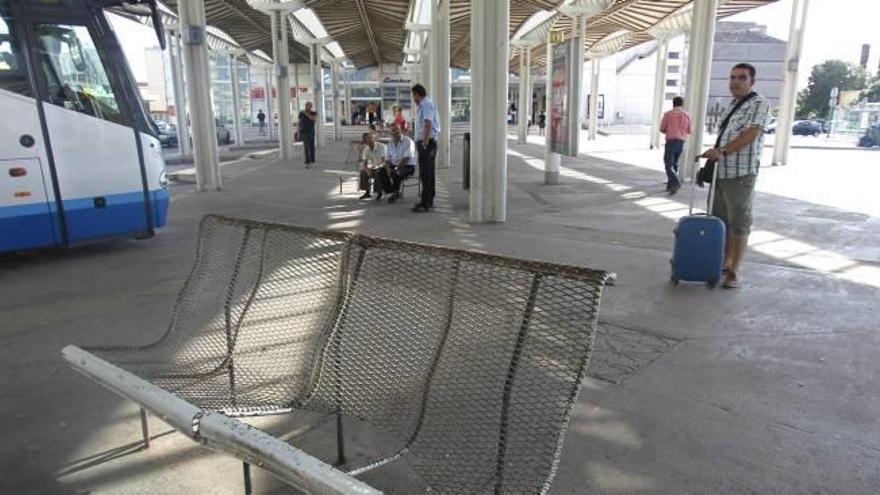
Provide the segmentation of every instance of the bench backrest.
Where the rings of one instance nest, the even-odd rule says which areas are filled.
[[[340,413],[367,421],[388,436],[382,458],[411,451],[409,463],[435,490],[473,493],[497,488],[513,492],[544,491],[552,478],[566,426],[588,363],[606,272],[341,233],[209,216],[201,224],[197,261],[178,301],[169,331],[154,345],[144,348],[94,349],[100,355],[206,409],[223,411],[230,415],[271,413],[291,408]]]

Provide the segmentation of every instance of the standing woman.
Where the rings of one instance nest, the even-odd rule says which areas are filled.
[[[394,107],[395,118],[394,116],[393,124],[399,126],[401,130],[404,135],[409,135],[408,124],[406,118],[404,117],[402,107],[398,105]]]
[[[304,146],[305,162],[305,168],[310,168],[311,165],[315,163],[315,124],[317,116],[316,112],[312,110],[312,102],[306,102],[304,110],[299,113],[298,118],[298,130]]]

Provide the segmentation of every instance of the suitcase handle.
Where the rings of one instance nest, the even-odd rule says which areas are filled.
[[[712,180],[710,185],[705,216],[712,216],[712,207],[717,179],[718,170],[720,163],[716,162],[713,172]],[[693,211],[696,189],[697,189],[696,182],[696,175],[699,169],[699,164],[701,157],[697,156],[694,161],[695,164],[694,171],[691,178],[691,192],[689,206],[689,216],[693,216]]]

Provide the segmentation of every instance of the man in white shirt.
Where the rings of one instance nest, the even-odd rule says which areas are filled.
[[[441,132],[439,116],[435,105],[427,95],[426,89],[421,84],[417,84],[412,87],[413,101],[418,105],[417,116],[415,124],[415,134],[418,156],[420,180],[422,185],[421,197],[419,202],[412,208],[413,212],[429,211],[432,207],[435,194],[435,163],[437,151],[437,143]]]
[[[381,171],[377,171],[377,179],[385,192],[393,193],[387,202],[393,203],[400,197],[400,184],[408,177],[414,174],[415,170],[414,155],[414,144],[411,138],[403,134],[399,124],[392,124],[390,128],[391,140],[386,146],[386,154],[384,160],[384,167]]]
[[[376,171],[382,167],[382,163],[386,154],[386,149],[385,145],[375,140],[372,134],[368,132],[363,134],[362,139],[363,144],[359,162],[360,162],[360,190],[364,190],[365,192],[360,199],[367,199],[371,197],[371,179],[376,176]],[[377,200],[381,199],[383,191],[381,187],[377,187]]]

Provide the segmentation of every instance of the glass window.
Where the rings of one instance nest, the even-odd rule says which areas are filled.
[[[671,65],[673,66],[668,66],[668,73],[680,73],[680,66],[676,65]]]
[[[0,15],[0,88],[20,94],[28,96],[32,94],[26,72],[25,66],[22,59],[24,55],[15,36],[14,26],[11,18]]]
[[[48,99],[52,104],[120,124],[126,124],[95,45],[86,27],[82,26],[51,24],[37,24],[36,34],[39,41],[42,70],[46,78]]]
[[[677,80],[673,79],[667,79],[666,82],[666,86],[669,87],[675,87],[677,84]]]
[[[668,58],[671,59],[679,59],[680,57],[680,53],[678,52],[668,52]]]
[[[352,97],[365,98],[379,98],[381,94],[380,92],[380,88],[375,86],[371,87],[352,87]]]

